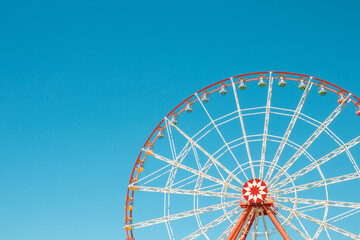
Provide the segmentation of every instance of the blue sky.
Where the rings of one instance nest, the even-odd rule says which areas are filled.
[[[153,129],[166,113],[186,97],[198,90],[216,81],[239,74],[258,71],[288,71],[302,73],[328,80],[360,96],[359,66],[360,62],[358,1],[284,1],[172,1],[3,1],[0,10],[0,83],[0,130],[1,134],[0,163],[0,238],[8,240],[107,239],[124,239],[123,222],[124,202],[128,179],[134,162],[141,147]]]

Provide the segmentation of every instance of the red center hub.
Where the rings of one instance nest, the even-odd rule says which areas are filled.
[[[251,179],[244,184],[243,189],[243,195],[247,202],[252,203],[259,203],[265,200],[266,197],[268,192],[268,189],[266,185],[262,180],[256,179]]]

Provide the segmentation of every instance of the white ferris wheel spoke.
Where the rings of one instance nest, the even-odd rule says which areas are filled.
[[[322,221],[303,213],[287,207],[283,205],[279,204],[277,204],[278,207],[286,211],[292,211],[296,213],[296,215],[310,221],[315,223],[321,226],[322,227],[330,229],[343,235],[353,239],[359,240],[359,236],[358,236],[354,234],[337,227],[334,226],[330,224],[325,221]]]
[[[181,159],[182,160],[178,162],[180,162],[185,158],[192,148],[193,150],[194,148],[194,144],[190,144],[190,142],[187,142],[186,144],[178,155],[175,160]],[[199,135],[202,132],[206,129],[212,124],[210,123],[204,127],[197,133],[191,138],[193,139]],[[201,135],[195,142],[197,142],[201,140],[203,138],[210,132],[212,131],[212,128]],[[172,126],[168,119],[166,118],[165,117],[165,121]]]
[[[194,145],[208,157],[215,165],[215,166],[219,166],[222,169],[228,174],[233,177],[236,181],[242,185],[244,185],[244,182],[243,182],[228,169],[224,166],[211,155],[205,150],[196,142],[191,138],[175,125],[170,122],[171,125],[176,129],[190,142]],[[219,171],[220,175],[222,174]]]
[[[265,232],[266,240],[269,240],[269,235],[265,219],[263,211],[260,211],[261,213],[262,218],[264,226]]]
[[[259,221],[258,222],[259,218],[259,213],[260,212],[256,211],[253,213],[255,214],[254,225],[253,236],[253,240],[256,240],[257,238],[258,225]],[[250,232],[250,229],[249,230]]]
[[[190,151],[191,149],[195,149],[194,146],[198,147],[198,145],[195,145],[197,141],[198,141],[208,134],[212,129],[211,129],[204,134],[198,139],[195,141],[192,139],[199,134],[200,133],[195,134],[192,138],[189,137],[173,124],[170,122],[169,122],[171,126],[175,127],[175,129],[181,133],[185,138],[190,139],[184,147],[182,151],[176,160],[178,160],[181,156],[181,159],[177,162],[181,163],[185,158]],[[174,173],[172,173],[169,177],[168,184],[169,182],[171,183],[176,174],[177,168],[176,168]],[[225,179],[220,171],[217,164],[214,165],[222,180],[224,181]],[[195,155],[196,161],[200,162],[199,161],[196,151],[196,157]],[[205,129],[209,124],[204,128],[202,129]],[[210,158],[208,159],[212,161],[212,159]]]
[[[157,173],[164,169],[172,167],[171,166],[170,164],[166,166],[161,169],[158,170],[140,179],[139,178],[137,182],[135,183],[138,184],[141,182],[142,186],[143,185],[147,184],[161,177],[162,176],[167,174],[171,172],[171,169],[167,170],[167,171],[157,174]],[[154,176],[151,178],[149,177]],[[145,182],[143,181],[148,180]],[[156,173],[157,175],[155,175]]]
[[[275,213],[286,223],[298,233],[305,239],[308,240],[312,239],[305,235],[302,231],[301,231],[293,224],[289,220],[279,213],[280,212],[273,208],[272,209],[274,213]],[[292,210],[291,208],[290,210]]]
[[[145,221],[137,223],[135,223],[131,225],[132,229],[137,229],[154,225],[176,220],[193,216],[196,214],[202,214],[210,212],[219,210],[225,208],[233,207],[238,205],[238,200],[234,200],[226,203],[222,203],[210,206],[192,210],[179,213],[162,217]]]
[[[333,223],[341,220],[356,214],[360,212],[360,209],[352,209],[348,211],[333,217],[329,219],[327,219],[328,224],[329,223]]]
[[[302,191],[314,188],[321,187],[327,185],[339,183],[356,179],[360,178],[360,173],[353,173],[345,175],[344,175],[332,178],[322,180],[310,183],[297,186],[279,190],[273,191],[271,193],[275,194],[274,199],[278,196],[287,194],[295,192]]]
[[[203,170],[202,169],[198,155],[195,146],[194,148],[194,144],[190,144],[188,141],[180,153],[175,160],[179,162],[180,163],[186,158],[191,149],[193,150],[194,156],[195,159],[199,170]],[[171,183],[176,174],[176,170],[175,168],[175,172],[171,172],[171,175],[168,183]],[[202,138],[208,133],[212,130],[211,129],[204,134],[198,139],[195,142],[199,141]],[[224,180],[224,178],[216,165],[215,166],[215,167],[217,170],[222,179]],[[193,138],[198,135],[197,133]]]
[[[326,207],[327,206],[318,206],[308,205],[310,206],[300,207],[302,208],[297,208],[297,210],[299,210],[301,212],[307,212],[319,209],[322,209]]]
[[[193,190],[186,189],[170,188],[153,187],[143,186],[137,186],[137,191],[153,192],[157,192],[175,194],[191,195],[191,196],[195,195],[200,196],[222,197],[231,198],[237,198],[241,197],[241,194],[236,193],[216,192],[211,191]]]
[[[153,152],[152,155],[153,156],[158,159],[165,162],[173,165],[177,168],[180,168],[189,172],[192,173],[197,176],[206,178],[207,179],[217,183],[228,187],[241,192],[242,190],[242,189],[231,184],[216,178],[205,173],[194,169],[175,161],[171,160]]]
[[[325,231],[329,240],[331,240],[331,238],[327,229],[328,228],[324,228]]]
[[[213,124],[211,122],[206,125],[198,132],[194,135],[193,135],[192,139],[195,139],[195,137],[199,137],[193,142],[198,142],[214,129],[216,127],[213,127],[209,129],[206,131],[207,128]],[[185,158],[188,153],[191,149],[196,149],[192,147],[194,146],[194,144],[190,144],[188,141],[179,154],[176,160],[180,158]],[[232,112],[234,113],[230,113],[226,115],[225,115],[214,120],[214,122],[217,122],[235,113],[237,113],[237,111]],[[223,125],[224,124],[234,119],[229,119],[231,120],[226,120],[217,124],[217,126]],[[164,118],[167,123],[171,125],[169,122],[170,121],[166,118]],[[204,133],[201,135],[199,134]]]
[[[246,224],[243,225],[241,232],[240,231],[238,236],[239,238],[237,239],[243,239],[243,237],[248,233],[242,230],[248,229],[249,226],[251,222],[251,219],[254,217],[256,217],[256,210],[254,209],[252,209],[251,212],[245,220]],[[252,221],[253,223],[256,221]],[[241,233],[241,236],[240,234]]]
[[[242,171],[246,179],[249,180],[246,174],[243,170],[239,162],[233,153],[227,142],[218,128],[218,127],[215,123],[213,119],[200,99],[196,93],[195,94],[196,96],[210,120],[213,125],[217,131],[222,140],[230,153],[239,167]]]
[[[277,187],[279,189],[302,176],[335,157],[347,150],[360,143],[360,135],[349,142],[343,145],[319,159],[314,162],[313,162],[304,168],[301,169],[297,172],[293,174],[289,177],[274,185],[273,184],[273,188]]]
[[[297,198],[283,197],[277,196],[279,197],[274,197],[275,200],[279,202],[295,203],[311,205],[320,206],[340,207],[351,208],[356,209],[360,209],[360,203],[352,202],[333,201],[327,200],[309,199]]]
[[[263,179],[263,174],[265,157],[267,140],[268,128],[269,123],[270,109],[272,93],[273,80],[272,76],[272,72],[270,72],[269,83],[267,99],[266,109],[264,125],[264,130],[262,148],[261,159],[260,166],[259,179]]]
[[[172,154],[173,159],[177,159],[176,147],[175,146],[173,138],[172,132],[170,127],[166,127],[168,135],[170,147]],[[168,122],[168,121],[165,117],[165,122],[167,126]]]
[[[294,215],[297,220],[301,226],[305,233],[308,238],[308,239],[312,239],[311,238],[309,234],[301,221],[297,215],[296,214]]]
[[[228,219],[228,218],[233,216],[237,214],[242,211],[241,207],[239,206],[218,218],[201,228],[192,233],[183,239],[183,240],[188,239],[194,239],[203,234],[207,231],[215,227]]]
[[[192,148],[193,150],[194,157],[196,161],[198,169],[201,170],[202,168],[199,157],[198,156],[196,148]]]
[[[190,137],[179,125],[174,125],[166,116],[164,121],[169,143],[166,150],[171,150],[171,155],[164,157],[161,152],[146,154],[164,162],[148,175],[142,176],[139,169],[136,175],[132,176],[130,188],[132,194],[136,191],[163,193],[165,198],[164,207],[164,216],[132,224],[126,225],[128,234],[133,230],[160,224],[166,224],[170,239],[176,239],[171,226],[180,221],[195,217],[198,224],[197,230],[183,239],[203,238],[209,240],[208,231],[213,228],[220,229],[219,225],[227,227],[218,239],[225,240],[240,217],[242,209],[238,205],[238,198],[242,199],[243,173],[247,180],[251,177],[258,177],[266,182],[269,190],[269,194],[274,198],[275,204],[284,215],[280,214],[277,209],[271,208],[283,220],[282,224],[300,239],[314,239],[322,238],[331,239],[330,234],[339,234],[354,239],[360,240],[360,236],[331,225],[342,220],[350,221],[350,217],[360,213],[360,203],[328,200],[328,185],[360,179],[360,170],[349,150],[360,143],[360,136],[346,143],[342,142],[328,127],[341,112],[351,100],[349,92],[345,102],[341,104],[322,122],[313,119],[302,113],[302,110],[313,84],[310,78],[298,104],[296,110],[273,107],[272,97],[274,80],[272,72],[268,72],[269,76],[266,105],[261,107],[241,109],[236,80],[230,77],[236,103],[236,110],[215,119],[208,106],[202,102],[197,93],[195,95],[210,120],[200,131]],[[253,209],[243,229],[248,229],[249,238],[255,239],[261,237],[268,240],[275,229],[268,229],[266,224],[264,212],[258,209]],[[332,162],[337,157],[345,151],[356,171],[343,171],[350,174],[329,178],[325,178],[321,171],[320,167]],[[321,134],[326,134],[338,144],[338,148],[315,160],[308,151]],[[292,142],[290,136],[298,120],[313,126],[315,130],[301,146]],[[170,196],[173,200],[173,194],[194,199],[194,204],[192,209],[170,215]],[[271,136],[270,114],[285,116],[291,120],[283,136]],[[247,135],[243,118],[257,114],[259,119],[264,114],[264,128],[259,130],[264,134],[254,135]],[[240,133],[241,138],[230,141],[221,126],[232,121],[237,121],[238,117],[241,125]],[[208,135],[212,135],[214,129],[225,144],[214,153],[205,147],[199,140],[208,141]],[[326,195],[326,200],[297,198],[297,192],[303,191],[325,187]],[[296,186],[292,186],[297,179],[304,180],[304,175],[308,176],[317,169],[321,176],[320,181],[315,181],[308,183]],[[221,199],[221,203],[205,207],[199,208],[199,200],[205,197],[216,197]],[[249,144],[261,144],[261,158],[253,162]],[[130,223],[132,215],[133,197],[128,194],[126,210],[126,223]],[[266,155],[270,149],[267,145],[267,141],[278,143],[278,148],[272,162]],[[248,161],[234,154],[235,148],[245,144]],[[295,154],[281,164],[285,146],[295,148]],[[226,165],[222,158],[228,151],[236,163],[234,169]],[[293,170],[305,155],[311,161],[304,167]],[[147,184],[165,175],[167,179],[166,185]],[[203,218],[209,213],[215,214],[224,211],[224,216],[219,215],[206,222]],[[179,148],[180,144],[176,140],[177,130],[187,141]],[[327,213],[333,208],[342,213],[327,218]],[[307,223],[314,223],[316,232],[310,233]],[[323,219],[317,216],[312,216],[325,210]],[[252,216],[253,230],[247,228]],[[292,209],[281,204],[285,203],[292,204]],[[201,163],[202,153],[206,155],[205,161]],[[263,222],[263,227],[259,226],[260,216]],[[192,163],[186,163],[188,157],[192,159]],[[290,217],[285,215],[283,211],[290,212]],[[334,91],[334,88],[328,86],[328,90]],[[188,154],[192,150],[194,158]],[[258,233],[260,227],[265,230]],[[254,170],[258,168],[259,174]],[[318,209],[324,209],[321,211],[314,211]],[[201,224],[202,219],[206,225]],[[211,90],[211,93],[219,90]],[[212,164],[216,169],[211,168]],[[290,168],[292,173],[288,172]],[[228,226],[225,221],[229,222]]]
[[[269,183],[269,185],[274,185],[281,177],[296,161],[317,138],[327,127],[338,115],[345,107],[351,100],[349,98],[346,103],[340,104],[339,105],[329,116],[315,131],[307,140],[298,151],[294,154],[274,177]]]
[[[311,82],[311,77],[302,96],[294,113],[282,140],[277,151],[270,167],[267,173],[265,178],[265,182],[268,182],[272,174],[284,148],[287,142],[295,124],[301,111],[309,92],[313,84]]]
[[[241,213],[230,225],[221,235],[218,239],[219,240],[225,240],[227,239],[229,234],[232,230],[236,223],[237,223],[241,216]]]
[[[244,124],[242,115],[240,106],[239,101],[237,94],[236,87],[233,81],[233,78],[231,78],[232,85],[235,99],[237,107],[237,109],[239,116],[240,121],[243,135],[247,152],[249,161],[251,168],[253,178],[255,178],[255,174],[252,160],[250,152],[250,148],[249,147],[246,133]]]

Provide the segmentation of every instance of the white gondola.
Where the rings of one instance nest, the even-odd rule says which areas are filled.
[[[191,113],[193,110],[193,102],[189,101],[188,101],[184,104],[186,104],[185,109],[185,110],[187,113]]]
[[[133,197],[129,197],[127,203],[127,210],[133,210],[134,206],[134,198]]]
[[[158,127],[157,132],[157,138],[159,139],[163,139],[165,135],[164,134],[164,127]]]
[[[145,147],[145,153],[149,155],[151,155],[153,152],[153,143],[149,142],[148,142]]]
[[[138,179],[137,178],[133,178],[132,177],[131,182],[129,189],[132,191],[138,190],[137,189],[137,183]]]
[[[318,93],[322,96],[326,95],[327,93],[326,84],[322,82],[318,84]]]
[[[306,78],[304,77],[300,77],[298,80],[298,88],[301,90],[305,90],[307,86],[306,82]]]
[[[246,83],[246,79],[244,77],[240,77],[242,78],[239,78],[239,89],[241,90],[245,90],[247,87]]]
[[[145,160],[143,159],[139,159],[137,165],[136,170],[139,172],[143,172],[144,170],[144,166]]]
[[[221,82],[220,87],[219,93],[222,95],[226,95],[228,92],[227,88],[227,84],[226,83],[222,83]]]
[[[261,87],[265,87],[267,83],[266,82],[266,76],[262,74],[261,73],[258,77],[258,85]]]
[[[287,84],[286,79],[286,75],[282,74],[281,73],[278,77],[278,86],[283,87],[285,87]]]
[[[123,227],[127,230],[132,230],[132,226],[131,226],[133,222],[133,218],[131,217],[126,217],[125,220],[125,227]],[[129,237],[128,239],[130,240]]]
[[[340,104],[342,104],[346,102],[346,92],[342,91],[338,91],[340,92],[337,92],[337,97],[339,105]]]
[[[178,114],[174,113],[173,112],[170,116],[170,120],[172,124],[176,125],[178,122]]]
[[[201,97],[201,101],[204,103],[208,103],[210,101],[209,92],[207,91],[203,91]]]
[[[355,104],[356,112],[357,115],[360,116],[360,102],[359,102]]]

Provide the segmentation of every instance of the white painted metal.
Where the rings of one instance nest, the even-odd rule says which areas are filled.
[[[271,192],[268,193],[270,194],[274,194],[275,197],[295,192],[304,191],[310,189],[319,187],[327,185],[339,183],[356,179],[360,178],[360,173],[355,172],[357,173],[353,173],[336,177],[330,178],[323,180],[313,182],[297,186],[279,190],[275,190]]]
[[[274,212],[286,223],[291,227],[305,239],[307,240],[311,240],[312,239],[307,236],[302,232],[293,224],[292,225],[291,221],[288,221],[284,216],[279,213],[276,209],[272,208],[273,212]]]
[[[267,100],[266,109],[264,125],[263,141],[262,145],[261,160],[259,174],[259,179],[263,179],[264,164],[265,158],[266,149],[267,141],[268,127],[269,123],[270,111],[271,100],[272,94],[272,89],[273,83],[272,72],[270,72],[269,82]]]
[[[276,166],[279,159],[288,139],[297,120],[301,110],[304,104],[310,90],[312,86],[311,79],[310,79],[304,92],[293,115],[291,120],[286,131],[273,160],[273,163],[267,173],[265,178],[265,182],[269,182],[269,180],[272,175],[275,166]]]
[[[275,184],[281,177],[296,161],[304,152],[317,138],[325,129],[339,114],[345,107],[349,102],[351,100],[347,100],[347,102],[339,105],[329,116],[323,123],[307,140],[302,146],[301,149],[296,152],[287,162],[278,173],[278,174],[274,176],[275,177],[271,179],[269,183],[270,186]]]
[[[263,211],[260,211],[262,218],[264,226],[265,232],[266,240],[269,240],[269,233],[266,223]]]
[[[360,203],[354,202],[331,201],[329,200],[309,199],[297,198],[285,197],[278,196],[274,197],[274,199],[279,202],[283,202],[294,203],[296,202],[301,204],[305,204],[318,206],[320,205],[324,206],[339,207],[352,208],[356,209],[360,209]]]
[[[237,164],[240,168],[242,170],[241,166],[239,162],[230,148],[227,142],[221,133],[218,127],[215,123],[213,119],[200,99],[196,93],[195,94],[196,96],[210,120],[210,121],[213,125],[221,138],[231,155]],[[247,180],[249,179],[244,171],[242,171],[242,172]]]
[[[175,161],[173,161],[164,157],[159,155],[160,154],[153,153],[152,155],[156,158],[165,162],[173,165],[177,168],[180,168],[194,174],[194,175],[203,177],[212,181],[219,184],[225,185],[233,189],[241,192],[242,190],[242,189],[226,182],[218,179],[205,173],[201,171],[196,170],[180,163]]]
[[[247,140],[246,132],[243,120],[243,116],[242,115],[240,106],[239,101],[237,94],[236,86],[235,85],[233,81],[233,78],[231,78],[232,88],[233,86],[233,91],[237,107],[237,109],[240,121],[241,126],[244,139],[249,161],[251,166],[251,170],[253,178],[255,178],[255,174],[254,169],[252,165],[252,160],[250,152],[250,149]]]
[[[291,175],[290,178],[287,178],[283,180],[277,184],[274,185],[274,187],[278,186],[279,189],[286,185],[290,182],[289,179],[291,178],[292,182],[293,181],[311,171],[319,166],[323,164],[342,153],[347,150],[360,143],[360,136],[355,138],[349,142],[341,146],[323,157],[314,162],[313,162],[304,168],[301,169],[297,172]]]
[[[330,224],[343,220],[360,212],[360,203],[336,201],[332,201],[327,198],[327,185],[344,182],[360,178],[360,171],[349,150],[360,142],[360,136],[345,144],[328,127],[349,101],[341,105],[322,123],[305,115],[301,111],[312,85],[310,81],[295,110],[285,109],[271,106],[273,80],[270,74],[269,86],[266,106],[244,109],[240,108],[236,87],[233,79],[231,79],[237,110],[216,119],[212,117],[197,95],[196,96],[210,120],[200,131],[190,137],[185,132],[165,118],[167,133],[172,159],[167,158],[156,152],[148,156],[148,160],[154,158],[166,163],[167,165],[156,171],[138,179],[136,186],[138,191],[158,192],[164,194],[164,216],[132,224],[132,229],[136,229],[163,223],[167,226],[168,234],[170,239],[176,239],[170,223],[173,221],[195,216],[199,229],[184,239],[194,239],[201,235],[207,239],[212,239],[207,236],[207,231],[226,221],[229,222],[229,227],[222,233],[218,239],[225,239],[236,222],[242,209],[238,207],[227,212],[227,208],[238,206],[238,200],[232,200],[242,198],[241,187],[237,186],[243,184],[243,178],[248,179],[245,172],[251,170],[252,176],[255,177],[255,168],[260,170],[256,174],[261,178],[270,180],[270,193],[274,198],[277,205],[289,215],[285,216],[278,213],[284,224],[289,226],[297,232],[305,239],[317,239],[323,229],[330,240],[329,229],[333,230],[353,239],[360,239],[358,236],[336,227]],[[325,178],[320,167],[345,151],[356,172],[332,178]],[[313,159],[307,149],[323,131],[340,146],[336,149],[318,160]],[[289,137],[297,120],[301,120],[318,128],[302,146],[290,141]],[[269,134],[269,122],[270,114],[274,114],[291,117],[290,123],[284,136],[280,137]],[[170,214],[170,198],[174,195],[188,195],[194,198],[194,209],[176,214]],[[263,134],[247,135],[243,119],[244,117],[264,114],[265,118]],[[252,233],[253,239],[262,236],[269,240],[276,230],[267,228],[263,212],[257,212]],[[224,143],[217,151],[211,154],[201,147],[198,142],[213,131],[217,131]],[[238,119],[240,120],[242,131],[242,137],[228,142],[218,127]],[[297,192],[320,187],[325,187],[325,200],[297,198]],[[295,185],[293,181],[316,169],[322,180],[299,185]],[[289,146],[297,150],[293,157],[283,166],[278,166],[278,161],[285,146]],[[290,175],[288,170],[303,153],[309,159],[310,164]],[[280,143],[279,147],[272,162],[266,161],[265,157],[267,141]],[[251,158],[249,142],[262,141],[261,157],[258,161]],[[201,218],[203,213],[224,210],[224,215],[203,226]],[[188,140],[181,151],[177,154],[173,133],[173,128]],[[222,163],[222,157],[226,152],[230,153],[238,165],[237,169],[227,169]],[[221,203],[205,207],[199,208],[199,197],[218,197]],[[320,225],[315,234],[311,237],[299,217]],[[233,149],[245,144],[248,161],[238,161],[237,156],[233,153]],[[327,210],[332,207],[344,207],[350,210],[327,219]],[[165,187],[146,186],[155,180],[168,173],[168,177]],[[189,167],[183,162],[192,150],[196,167]],[[323,219],[319,220],[311,216],[314,210],[324,209]],[[257,231],[261,213],[265,230],[263,235]],[[179,168],[191,174],[184,178],[176,178]],[[202,165],[196,150],[199,150],[209,159]],[[212,166],[216,168],[221,178],[214,177],[209,171]],[[214,182],[214,184],[202,184],[204,179]],[[296,219],[302,228],[295,226],[292,219]],[[282,202],[292,204],[292,208],[279,204]],[[271,179],[275,169],[278,173]],[[293,187],[283,188],[290,183]],[[228,174],[223,176],[220,169]],[[184,189],[194,185],[194,189]],[[286,179],[279,181],[284,174]],[[298,203],[306,206],[299,207]],[[269,171],[264,171],[267,166]]]
[[[242,186],[244,183],[238,177],[233,175],[229,169],[228,169],[223,165],[219,162],[211,155],[206,151],[197,143],[194,141],[187,135],[175,125],[174,125],[171,123],[170,123],[173,127],[179,131],[185,138],[193,144],[208,157],[209,157],[211,161],[213,161],[214,164],[222,169],[228,174],[233,176],[235,180],[241,184]],[[220,171],[219,170],[219,174],[222,175]]]
[[[235,215],[241,212],[242,211],[240,207],[240,206],[228,212],[228,214],[222,216],[216,219],[203,227],[203,228],[196,231],[187,236],[188,237],[183,238],[184,240],[187,239],[194,239],[199,236],[200,236],[202,232],[205,232],[215,227],[223,222],[227,219],[227,217],[226,215],[230,216],[230,217]]]
[[[310,216],[300,212],[296,211],[295,211],[298,216],[308,220],[314,223],[318,224],[323,227],[325,227],[334,231],[340,233],[345,236],[354,239],[359,240],[360,238],[360,237],[356,235],[342,229],[332,225],[326,222],[322,221]],[[286,211],[291,211],[292,209],[280,204],[278,204],[278,207]]]
[[[190,217],[195,215],[195,213],[200,214],[206,213],[224,208],[235,207],[233,206],[238,206],[238,202],[237,200],[233,200],[233,201],[225,203],[226,204],[218,204],[194,210],[187,211],[167,216],[153,219],[141,222],[136,223],[131,225],[133,229],[136,229],[151,226],[157,224],[163,223],[169,221],[174,221],[183,218]]]

